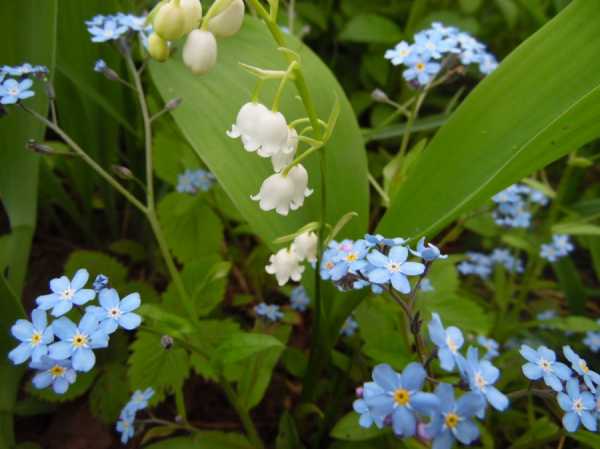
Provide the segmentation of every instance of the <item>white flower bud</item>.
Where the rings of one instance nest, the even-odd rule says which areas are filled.
[[[260,145],[256,153],[263,157],[270,157],[279,152],[286,146],[288,140],[289,130],[287,123],[283,114],[266,109],[261,115],[258,123],[258,127],[256,131],[256,135]]]
[[[207,31],[196,29],[189,33],[182,54],[184,64],[196,75],[206,74],[215,66],[217,58],[217,43],[213,34]]]
[[[307,231],[297,236],[294,240],[291,246],[291,250],[298,256],[301,261],[307,260],[310,263],[316,262],[317,258],[317,252],[318,238],[315,232]]]
[[[233,124],[231,130],[227,131],[227,135],[232,138],[241,138],[245,149],[250,152],[257,150],[260,145],[257,138],[256,133],[258,126],[259,120],[263,112],[268,110],[264,105],[259,103],[250,102],[245,104],[244,104],[238,113],[235,124]]]
[[[179,3],[180,0],[171,0],[170,2],[160,7],[154,18],[153,24],[154,30],[159,36],[166,40],[175,40],[180,38],[186,33],[186,19],[185,14]]]
[[[274,171],[279,172],[292,162],[295,156],[298,144],[298,135],[295,129],[291,128],[288,128],[288,136],[287,140],[286,145],[282,146],[279,151],[271,156]]]
[[[245,8],[243,0],[233,0],[233,2],[224,10],[208,21],[208,28],[216,37],[229,37],[237,33],[240,29],[242,25],[244,17]]]
[[[181,8],[184,12],[185,20],[185,33],[188,33],[199,26],[202,16],[202,6],[199,0],[180,0],[180,4]]]
[[[168,58],[170,53],[170,49],[167,42],[158,35],[156,33],[152,33],[148,39],[148,45],[147,49],[150,56],[157,61],[162,62],[166,61]]]
[[[270,264],[265,267],[267,273],[275,275],[279,286],[283,286],[291,279],[297,282],[301,280],[305,267],[300,264],[300,260],[294,252],[287,248],[283,248],[275,254],[271,255],[269,260]]]
[[[291,169],[287,177],[279,173],[270,176],[264,181],[258,194],[251,197],[254,201],[259,201],[259,205],[262,210],[269,211],[273,210],[282,215],[287,215],[290,209],[295,210],[303,205],[304,198],[312,194],[312,190],[307,188],[308,178],[308,174],[302,165],[298,164]]]

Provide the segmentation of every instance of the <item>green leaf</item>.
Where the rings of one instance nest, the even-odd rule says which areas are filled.
[[[585,235],[600,236],[600,226],[588,223],[578,222],[564,222],[562,223],[558,223],[552,226],[552,233],[555,234],[581,235]]]
[[[187,336],[190,342],[196,347],[201,349],[209,358],[196,352],[191,353],[190,361],[196,373],[208,380],[218,381],[219,373],[215,366],[211,363],[211,359],[216,356],[216,349],[226,339],[235,334],[239,334],[240,330],[239,324],[232,320],[203,320],[198,323],[197,330],[192,334]]]
[[[535,422],[524,435],[520,436],[510,447],[509,449],[514,449],[537,448],[542,447],[547,443],[554,440],[560,435],[560,431],[557,425],[552,422],[548,417],[543,417]]]
[[[129,391],[127,379],[127,370],[125,366],[115,363],[105,365],[99,378],[95,383],[90,393],[89,400],[92,413],[106,424],[112,423],[116,421],[122,408],[127,402],[129,398]]]
[[[591,432],[582,429],[577,432],[573,433],[568,433],[567,436],[593,449],[600,447],[600,435],[595,434]]]
[[[460,214],[482,204],[498,191],[586,143],[600,135],[600,60],[594,56],[600,52],[600,41],[595,38],[597,30],[594,25],[600,18],[600,11],[591,1],[575,0],[556,17],[526,41],[502,62],[499,68],[479,84],[436,135],[417,163],[414,176],[404,183],[377,230],[383,234],[412,236],[427,235],[431,237]],[[515,109],[515,99],[518,99],[519,107]],[[561,95],[548,95],[558,91]]]
[[[179,174],[183,173],[185,169],[194,169],[200,166],[198,157],[185,139],[178,131],[175,124],[171,120],[166,124],[160,121],[155,132],[153,143],[154,166],[157,176],[164,180],[172,185],[176,185]]]
[[[178,437],[165,440],[146,446],[146,449],[252,449],[255,447],[249,443],[245,436],[235,433],[229,433],[214,431],[201,431],[195,433],[193,437]]]
[[[374,14],[361,14],[350,19],[340,33],[338,37],[341,41],[348,41],[366,43],[372,43],[395,44],[404,37],[402,31],[396,23],[382,16]]]
[[[381,430],[374,426],[368,428],[364,428],[359,425],[359,415],[355,412],[350,412],[338,421],[330,433],[331,437],[341,440],[350,441],[363,441],[373,439],[389,433],[389,430]]]
[[[373,129],[365,130],[364,135],[366,141],[369,142],[375,140],[385,140],[394,138],[398,138],[404,135],[406,131],[406,123],[394,124],[381,129],[377,128]],[[414,123],[411,129],[414,132],[431,131],[439,128],[447,122],[449,116],[445,115],[436,115],[418,119]]]
[[[568,332],[579,332],[581,333],[591,331],[600,331],[600,325],[594,320],[581,316],[569,316],[562,318],[558,318],[547,320],[543,320],[539,322],[540,326],[548,327],[549,328],[562,330]]]
[[[284,345],[275,337],[267,334],[251,333],[237,333],[229,336],[222,342],[216,351],[216,356],[221,363],[228,364],[237,362],[248,358],[260,352],[273,348],[279,348],[283,349]]]
[[[304,447],[299,436],[293,417],[285,410],[279,421],[279,430],[276,441],[276,449],[303,449]]]
[[[455,294],[451,294],[424,300],[417,304],[419,310],[425,312],[424,317],[427,321],[434,312],[438,313],[445,325],[454,325],[464,330],[472,331],[481,334],[487,335],[492,325],[490,316],[476,303],[470,299],[464,298]]]
[[[71,278],[77,270],[83,268],[88,269],[91,282],[97,274],[105,274],[109,279],[111,285],[122,283],[125,279],[127,274],[127,269],[119,262],[115,259],[101,252],[84,250],[78,250],[71,253],[65,265],[64,273]]]
[[[586,298],[587,297],[579,271],[570,257],[562,257],[551,265],[557,277],[562,290],[564,291],[568,301],[570,311],[575,314],[580,314],[584,313]]]

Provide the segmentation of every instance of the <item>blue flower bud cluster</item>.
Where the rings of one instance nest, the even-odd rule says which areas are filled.
[[[34,66],[28,63],[17,66],[11,66],[5,65],[0,67],[0,105],[11,105],[32,97],[36,94],[31,89],[33,83],[33,78],[45,80],[49,72],[47,67],[40,65]]]
[[[404,78],[418,87],[422,87],[430,84],[442,70],[456,64],[467,66],[473,64],[477,65],[481,73],[486,75],[492,72],[498,65],[497,61],[493,54],[489,53],[484,45],[469,34],[454,27],[447,27],[438,22],[434,22],[430,28],[421,31],[414,35],[414,43],[410,44],[405,41],[401,41],[392,49],[387,50],[384,56],[394,65],[403,65],[407,68],[403,73]]]
[[[537,190],[523,184],[514,184],[493,196],[492,201],[496,204],[496,208],[493,213],[494,221],[499,225],[511,228],[529,228],[531,225],[532,212],[531,211],[533,205],[544,206],[548,204],[549,200],[543,193]]]
[[[500,411],[506,410],[509,404],[508,398],[493,386],[500,376],[500,371],[487,360],[479,360],[478,351],[475,347],[469,347],[466,358],[459,351],[464,342],[462,332],[455,327],[444,328],[439,315],[433,314],[429,327],[429,336],[437,348],[441,367],[447,371],[457,370],[463,381],[460,385],[468,385],[469,390],[456,399],[456,391],[460,386],[439,382],[433,394],[422,390],[427,377],[424,367],[419,363],[409,363],[400,374],[386,364],[377,365],[373,370],[372,381],[364,384],[358,391],[360,397],[353,403],[354,410],[360,415],[359,424],[363,427],[368,428],[375,424],[378,428],[391,427],[397,437],[408,438],[417,436],[425,440],[433,440],[433,446],[437,449],[450,449],[456,440],[466,445],[474,442],[479,436],[479,430],[473,418],[483,419],[488,405]]]
[[[115,290],[107,287],[108,279],[100,274],[94,283],[94,289],[84,288],[90,276],[87,270],[79,269],[72,279],[64,276],[50,280],[50,294],[39,296],[36,300],[37,307],[32,311],[31,320],[19,319],[11,328],[12,335],[20,342],[18,346],[9,352],[8,357],[14,364],[21,364],[30,360],[29,367],[37,371],[33,378],[33,384],[36,388],[41,389],[51,386],[56,394],[64,394],[75,381],[78,372],[88,372],[94,367],[96,360],[94,350],[108,347],[110,335],[120,327],[127,330],[133,330],[141,324],[141,317],[133,311],[140,306],[140,297],[138,293],[132,293],[121,300]],[[74,307],[81,308],[83,315],[77,325],[66,316]],[[84,305],[95,299],[98,294],[99,306],[89,305],[83,310]],[[48,323],[47,310],[54,319],[53,323]]]
[[[586,361],[582,358],[569,346],[562,347],[565,358],[572,364],[570,368],[566,365],[558,361],[555,352],[544,346],[534,349],[526,345],[522,345],[520,352],[527,362],[522,367],[522,371],[525,377],[534,381],[541,380],[549,387],[557,393],[557,403],[565,413],[562,419],[563,426],[569,432],[577,431],[581,423],[588,431],[597,432],[597,422],[600,415],[600,374],[590,369]]]
[[[321,279],[333,281],[340,290],[360,289],[369,286],[374,293],[378,294],[387,289],[391,288],[403,294],[411,293],[412,287],[408,277],[420,276],[424,275],[427,265],[437,259],[445,259],[447,255],[442,255],[437,247],[431,244],[426,245],[424,237],[419,241],[415,250],[407,246],[405,240],[401,238],[388,239],[380,235],[371,235],[367,234],[364,239],[356,240],[331,241],[323,254],[320,269]],[[408,260],[411,253],[420,262]]]
[[[564,257],[574,250],[574,247],[570,240],[570,237],[567,235],[556,234],[552,236],[552,241],[546,244],[542,244],[540,250],[540,256],[546,260],[550,262],[555,262],[560,259]]]
[[[154,388],[148,388],[143,391],[136,390],[126,405],[122,409],[120,413],[119,418],[116,424],[116,431],[121,434],[121,443],[126,444],[130,438],[132,438],[135,432],[134,425],[137,412],[141,411],[148,407],[148,402],[155,393]]]
[[[498,248],[493,250],[491,254],[487,255],[479,252],[466,252],[467,259],[458,264],[457,268],[460,273],[464,275],[476,275],[483,279],[488,279],[495,265],[501,265],[508,271],[514,273],[522,273],[524,269],[522,261],[512,255],[508,249],[502,248]]]
[[[216,181],[215,176],[210,172],[200,169],[194,170],[186,169],[182,174],[178,175],[178,183],[176,187],[177,192],[194,194],[199,191],[207,192],[211,189]]]

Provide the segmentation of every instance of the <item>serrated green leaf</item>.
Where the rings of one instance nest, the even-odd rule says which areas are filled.
[[[216,348],[226,339],[232,335],[240,332],[240,327],[238,323],[232,320],[203,320],[198,323],[197,328],[195,332],[187,336],[187,339],[196,347],[201,349],[209,358],[195,352],[191,354],[190,361],[196,373],[206,379],[217,381],[219,378],[218,370],[213,366],[212,359],[214,357]]]

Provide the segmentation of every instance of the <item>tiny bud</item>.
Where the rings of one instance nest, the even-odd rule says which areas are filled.
[[[371,94],[371,98],[375,101],[381,103],[387,103],[391,102],[387,94],[382,90],[378,88],[377,88],[373,90]]]
[[[229,6],[210,20],[209,19],[208,28],[216,37],[228,37],[232,36],[238,32],[242,25],[244,17],[245,8],[243,0],[233,0]]]
[[[113,70],[112,69],[107,67],[102,72],[106,78],[112,81],[118,81],[120,78],[118,74]]]
[[[594,164],[593,163],[592,161],[588,159],[583,157],[575,156],[576,157],[571,157],[568,161],[568,165],[570,166],[582,168],[586,168]]]
[[[164,40],[156,33],[152,33],[148,39],[148,52],[153,59],[159,62],[165,62],[169,57],[170,53],[170,49],[168,43]]]
[[[186,32],[186,18],[184,10],[180,7],[179,0],[172,0],[169,2],[162,6],[157,12],[153,22],[154,30],[160,37],[166,40],[176,40],[182,37]]]
[[[429,443],[432,439],[430,435],[428,434],[427,430],[427,426],[428,425],[423,422],[419,421],[417,424],[417,439],[425,443]]]
[[[196,75],[206,74],[215,66],[217,58],[217,43],[213,34],[207,31],[196,29],[189,33],[182,54],[184,64]]]
[[[176,97],[176,98],[169,100],[165,105],[165,109],[168,110],[173,110],[177,108],[181,104],[182,100],[182,98],[180,97]]]
[[[113,165],[112,168],[113,172],[120,178],[124,180],[129,180],[133,178],[133,174],[132,173],[127,167],[119,165]]]
[[[362,387],[358,387],[355,390],[356,396],[358,399],[363,398],[364,390],[364,388]]]
[[[51,147],[39,143],[33,139],[31,139],[26,143],[26,148],[35,152],[39,154],[46,155],[50,155],[54,153],[54,151]]]
[[[199,0],[180,0],[180,4],[181,8],[184,12],[185,18],[185,33],[188,33],[199,26],[202,15],[202,6]]]
[[[172,348],[174,344],[174,341],[172,337],[168,335],[163,335],[160,340],[161,345],[164,349],[168,350]]]

